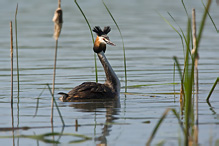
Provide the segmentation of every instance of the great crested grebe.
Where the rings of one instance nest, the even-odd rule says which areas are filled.
[[[110,45],[115,46],[115,44],[111,42],[108,36],[107,35],[111,30],[112,29],[108,26],[104,27],[103,31],[99,26],[95,26],[93,30],[97,35],[97,37],[95,41],[93,49],[96,54],[97,52],[97,54],[106,74],[106,80],[104,84],[93,82],[85,82],[78,86],[77,86],[67,93],[62,93],[64,92],[57,93],[63,95],[59,99],[64,102],[79,100],[86,99],[108,99],[119,98],[120,88],[120,82],[108,61],[104,53],[105,53],[106,49],[106,44]]]

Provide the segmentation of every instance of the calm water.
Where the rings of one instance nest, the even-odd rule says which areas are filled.
[[[112,27],[109,37],[118,46],[114,47],[108,46],[106,55],[118,76],[122,86],[119,104],[111,101],[105,102],[96,102],[64,103],[57,100],[60,109],[64,120],[67,126],[62,129],[62,123],[55,108],[54,127],[54,132],[74,133],[84,135],[93,139],[76,144],[89,146],[104,143],[111,145],[145,145],[155,125],[165,110],[170,107],[180,111],[178,94],[174,95],[174,86],[167,83],[173,83],[173,56],[178,56],[182,64],[183,53],[180,39],[176,32],[160,18],[159,13],[169,20],[177,27],[166,12],[170,12],[180,26],[186,31],[187,17],[180,1],[172,0],[162,0],[150,1],[140,0],[136,1],[130,0],[117,0],[105,1],[120,27],[124,38],[127,58],[128,85],[149,85],[151,86],[133,87],[128,88],[128,94],[124,95],[124,77],[122,44],[120,36],[114,23],[100,0],[93,1],[78,1],[92,27],[98,25],[102,27],[108,25]],[[14,100],[14,127],[37,127],[27,130],[16,130],[13,135],[37,135],[51,132],[50,113],[51,97],[49,91],[45,90],[40,98],[37,116],[34,117],[38,95],[42,92],[47,83],[52,84],[53,64],[55,42],[53,38],[53,25],[52,18],[57,5],[57,1],[47,0],[30,0],[0,0],[0,7],[0,92],[0,128],[10,128],[12,124],[10,101],[10,44],[9,21],[14,19],[16,4],[19,3],[18,20],[18,32],[20,79],[20,103],[17,102],[17,80],[15,75]],[[62,4],[64,22],[59,44],[56,83],[56,92],[67,92],[77,85],[85,81],[95,81],[94,64],[91,36],[85,21],[73,0],[64,0]],[[199,119],[199,144],[204,145],[217,145],[219,140],[219,86],[216,87],[211,99],[211,107],[204,101],[219,74],[219,37],[209,19],[207,19],[200,50],[199,71],[200,84]],[[176,119],[171,112],[161,126],[152,144],[163,142],[167,145],[178,145],[182,133]],[[0,145],[48,145],[50,144],[27,138],[14,138],[0,138]],[[198,21],[202,18],[203,7],[201,2],[185,0],[189,13],[192,7],[196,8]],[[219,28],[219,8],[214,0],[211,9],[211,15],[215,23]],[[67,146],[69,142],[74,142],[82,139],[72,136],[63,136],[54,138],[62,144]],[[99,82],[104,82],[105,76],[102,67],[98,61]],[[12,131],[0,131],[0,136],[13,136]],[[180,88],[179,84],[175,86],[177,94]],[[79,127],[75,128],[75,120],[78,120]],[[179,78],[177,73],[175,82],[179,83]],[[56,100],[60,96],[56,95]]]

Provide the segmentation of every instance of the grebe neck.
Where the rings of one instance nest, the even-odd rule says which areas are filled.
[[[97,53],[97,54],[102,65],[104,69],[106,77],[106,81],[105,84],[108,84],[114,91],[115,92],[119,94],[120,90],[120,82],[117,76],[113,70],[105,55],[103,51],[99,52],[101,53]]]

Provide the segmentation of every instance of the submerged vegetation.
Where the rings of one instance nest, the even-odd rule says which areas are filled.
[[[166,93],[169,94],[176,94],[175,89],[175,85],[181,84],[181,90],[179,90],[181,111],[178,113],[176,109],[172,108],[167,108],[159,120],[146,143],[146,145],[150,145],[162,123],[171,111],[177,120],[182,131],[184,140],[182,143],[185,145],[199,145],[198,136],[198,127],[199,123],[198,118],[198,98],[199,94],[198,85],[198,70],[199,48],[207,16],[209,17],[217,32],[218,32],[217,28],[209,12],[211,3],[211,0],[208,0],[207,5],[204,5],[204,13],[196,36],[196,25],[195,12],[193,11],[192,19],[190,16],[183,1],[182,2],[183,7],[188,17],[187,28],[186,32],[179,26],[173,16],[168,11],[168,13],[172,20],[176,23],[180,30],[179,32],[169,21],[159,14],[171,27],[179,36],[181,40],[181,44],[183,48],[184,58],[183,69],[177,56],[173,57],[174,66],[173,79],[173,83],[161,83],[132,85],[128,86],[126,58],[126,52],[122,33],[118,24],[104,1],[102,0],[103,5],[112,19],[118,30],[122,41],[125,83],[124,90],[125,88],[125,95],[135,95],[135,93],[129,93],[126,89],[140,88],[148,86],[169,85],[174,85],[174,93]],[[51,96],[51,126],[47,126],[53,129],[51,133],[29,135],[15,134],[14,130],[23,130],[32,129],[29,127],[18,127],[20,126],[14,127],[13,102],[13,92],[14,88],[13,83],[13,39],[12,22],[10,23],[11,37],[11,106],[12,128],[0,128],[0,131],[12,131],[13,136],[0,136],[0,138],[26,138],[44,142],[58,144],[61,137],[69,136],[79,138],[75,140],[69,141],[69,143],[80,143],[92,139],[92,137],[73,133],[64,133],[63,131],[59,133],[54,132],[53,117],[54,119],[53,108],[54,104],[60,117],[62,124],[61,128],[73,126],[71,125],[66,125],[58,105],[55,99],[55,90],[56,66],[58,50],[58,39],[60,35],[63,21],[62,17],[61,0],[58,0],[58,7],[55,12],[53,20],[55,24],[54,37],[56,42],[53,72],[53,77],[52,90],[49,84],[46,84],[45,87],[36,99],[36,110],[34,116],[34,119],[37,115],[40,102],[40,97],[47,88]],[[18,86],[17,97],[18,109],[20,100],[19,97],[20,92],[19,63],[17,29],[17,20],[18,6],[17,4],[15,15],[15,27],[16,45],[17,79]],[[106,122],[103,124],[98,124],[104,126],[102,134],[106,137],[107,133],[104,130],[113,125],[122,125],[128,123],[115,123],[111,118],[113,119],[112,112],[116,112],[110,108],[107,101],[102,107],[106,107],[110,109],[110,113],[106,113]],[[77,0],[73,0],[80,11],[88,26],[91,34],[92,40],[94,44],[94,39],[90,24],[86,16],[77,2]],[[206,99],[207,102],[209,102],[210,97],[219,81],[219,77],[218,76]],[[94,52],[95,70],[96,82],[98,82],[98,75],[96,59],[96,55]],[[97,126],[97,123],[89,125],[79,125],[76,118],[74,126],[76,130],[80,126]],[[175,83],[175,70],[178,70],[180,78],[180,83]],[[117,112],[119,106],[112,106]],[[143,122],[148,124],[151,122],[149,121]],[[85,104],[86,108],[91,108]],[[18,110],[18,117],[19,115],[19,108]]]

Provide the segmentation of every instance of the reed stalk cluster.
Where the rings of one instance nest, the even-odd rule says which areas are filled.
[[[184,47],[186,48],[185,52],[183,69],[182,70],[177,57],[175,55],[173,58],[178,70],[180,77],[181,82],[180,97],[181,113],[181,120],[178,113],[173,109],[167,109],[162,116],[155,127],[149,139],[148,140],[146,145],[150,145],[153,138],[154,138],[155,134],[169,111],[172,111],[178,120],[183,133],[184,133],[184,145],[188,146],[189,145],[198,145],[198,105],[199,97],[198,99],[199,92],[198,73],[199,47],[201,40],[206,20],[207,14],[210,17],[209,11],[212,0],[208,0],[206,6],[204,5],[205,10],[200,24],[198,33],[197,34],[196,26],[195,9],[192,10],[192,20],[190,17],[182,0],[182,4],[188,17],[187,30],[187,35],[183,32],[181,28],[180,29],[181,33],[176,30],[164,17],[162,17],[173,29],[173,30],[177,32],[181,39],[183,47],[183,53],[184,51]],[[207,99],[209,101],[210,96],[214,89],[218,81],[218,77],[212,88]],[[169,14],[174,21],[176,20]],[[195,101],[195,105],[194,107],[193,101]]]

